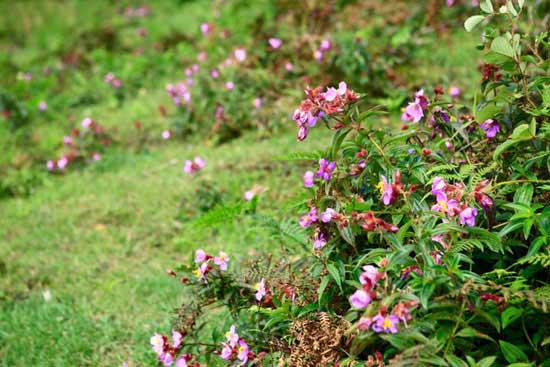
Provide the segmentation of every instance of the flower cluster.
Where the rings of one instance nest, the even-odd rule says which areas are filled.
[[[173,330],[172,333],[172,343],[170,344],[167,336],[156,333],[150,338],[150,342],[160,362],[165,366],[172,366],[175,359],[175,367],[200,367],[200,362],[190,363],[193,358],[190,354],[186,354],[176,357],[182,346],[183,336],[180,332]]]
[[[391,313],[388,314],[386,306],[381,306],[378,314],[372,317],[365,316],[360,318],[358,325],[358,330],[366,330],[371,329],[377,333],[389,333],[394,334],[398,332],[398,326],[401,321],[406,327],[408,322],[411,318],[410,309],[417,305],[417,301],[408,301],[399,303],[394,307]]]
[[[360,275],[359,280],[362,286],[362,288],[356,291],[349,299],[350,303],[354,308],[358,309],[362,309],[367,307],[371,302],[374,297],[376,297],[376,293],[374,290],[379,280],[385,277],[387,274],[380,272],[378,268],[372,265],[367,265],[363,267],[363,273]]]
[[[234,324],[232,325],[229,330],[226,334],[226,342],[222,343],[223,350],[220,353],[221,358],[228,361],[239,361],[241,366],[246,364],[249,359],[253,358],[253,352],[250,351],[247,343],[236,333]]]
[[[220,271],[226,271],[228,267],[229,257],[225,252],[221,251],[219,252],[218,256],[214,256],[207,254],[203,249],[198,249],[195,254],[194,262],[198,264],[198,268],[192,272],[198,280],[202,280],[206,283],[208,283],[207,274],[216,268]]]
[[[384,231],[392,232],[396,232],[400,229],[398,227],[392,224],[387,222],[380,218],[375,217],[373,212],[369,211],[370,212],[362,213],[352,212],[352,218],[354,222],[360,225],[364,230],[368,232],[377,231],[386,232]]]
[[[121,87],[121,81],[115,77],[115,75],[111,72],[110,72],[105,75],[104,80],[106,83],[111,85],[115,88],[117,88],[117,89]]]
[[[296,109],[293,115],[293,119],[297,124],[299,128],[298,135],[298,140],[302,141],[306,139],[310,128],[315,126],[319,118],[337,113],[343,112],[346,106],[352,102],[357,100],[359,97],[355,92],[347,88],[346,82],[340,82],[338,88],[328,87],[324,93],[320,86],[314,89],[306,88],[305,93],[307,98],[302,101],[298,109]]]
[[[320,44],[319,48],[314,52],[314,57],[317,61],[321,62],[324,58],[324,54],[328,52],[332,47],[331,41],[327,39],[323,39]]]
[[[166,85],[166,89],[167,93],[171,96],[172,100],[175,105],[188,104],[191,100],[191,94],[189,90],[189,85],[185,82],[180,82],[175,85],[171,84]]]
[[[205,167],[206,163],[201,157],[197,156],[192,160],[186,160],[184,164],[183,171],[186,173],[191,175],[199,171]]]
[[[462,201],[465,189],[464,184],[460,183],[453,185],[446,183],[442,177],[435,177],[432,186],[432,193],[436,198],[437,202],[438,203],[432,206],[431,210],[443,213],[450,217],[459,216],[459,223],[471,227],[475,225],[475,221],[477,214],[477,208],[469,207],[466,203]]]

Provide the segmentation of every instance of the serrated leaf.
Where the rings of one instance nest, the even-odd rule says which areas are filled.
[[[470,17],[465,21],[464,26],[467,32],[471,32],[475,27],[485,19],[485,16],[480,15],[476,15]]]
[[[512,58],[514,58],[515,54],[513,49],[509,42],[505,37],[499,36],[494,39],[491,45],[491,50],[499,54]]]

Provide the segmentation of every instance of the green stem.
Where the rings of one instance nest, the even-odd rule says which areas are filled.
[[[500,182],[492,186],[495,187],[511,184],[522,183],[528,182],[529,183],[550,183],[550,180],[536,180],[524,179],[521,179],[517,180],[513,180]]]

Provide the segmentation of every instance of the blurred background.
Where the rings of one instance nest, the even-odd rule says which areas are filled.
[[[320,150],[330,136],[320,129],[302,145],[296,146],[296,127],[291,117],[307,86],[335,84],[343,80],[353,89],[366,95],[366,103],[386,105],[390,114],[379,123],[399,126],[400,110],[414,90],[456,86],[461,91],[482,78],[475,63],[480,35],[466,33],[461,23],[475,11],[475,1],[284,0],[170,1],[4,1],[0,3],[0,300],[0,366],[72,366],[155,365],[155,359],[147,340],[157,328],[169,329],[172,310],[180,304],[178,282],[166,275],[165,269],[185,261],[196,247],[240,254],[235,263],[259,251],[279,252],[279,238],[273,234],[286,228],[283,216],[302,195],[294,190],[304,169],[288,153]],[[246,191],[256,196],[251,209],[281,221],[261,221],[260,217],[236,217],[232,214],[242,211]],[[207,161],[204,169],[191,176],[182,171],[184,162],[197,156]]]

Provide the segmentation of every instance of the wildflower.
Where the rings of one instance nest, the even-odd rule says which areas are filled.
[[[184,166],[183,170],[185,173],[192,174],[204,168],[205,164],[206,164],[204,160],[203,160],[198,156],[196,156],[193,161],[189,160],[186,160]]]
[[[487,138],[491,139],[495,137],[500,130],[500,126],[497,121],[492,119],[489,119],[484,121],[484,122],[480,124],[481,129],[485,131],[486,135]]]
[[[475,225],[475,219],[477,215],[477,209],[475,208],[468,207],[466,208],[460,212],[459,217],[460,224],[465,225],[469,227],[471,227]]]
[[[115,88],[120,88],[121,86],[121,81],[119,79],[115,79],[114,81],[113,79],[112,86]]]
[[[109,84],[112,83],[115,78],[114,74],[111,72],[107,73],[104,77],[104,81]]]
[[[101,159],[101,155],[99,153],[95,152],[93,152],[91,157],[93,161],[99,161]]]
[[[313,246],[315,250],[318,250],[325,246],[327,243],[326,237],[324,233],[320,232],[316,232],[314,236],[314,241]]]
[[[174,348],[178,348],[181,344],[183,337],[181,333],[175,330],[173,330],[172,333],[172,347]]]
[[[456,98],[460,96],[461,92],[460,88],[456,86],[452,86],[449,91],[450,96],[454,98]]]
[[[260,109],[262,106],[262,99],[259,97],[258,97],[254,99],[253,104],[256,109]]]
[[[56,167],[56,163],[54,161],[50,160],[48,160],[47,163],[47,168],[49,171],[53,171]]]
[[[299,223],[301,227],[306,228],[310,227],[313,223],[317,222],[318,220],[317,208],[314,207],[310,209],[309,213],[301,217]]]
[[[257,301],[261,301],[266,294],[265,281],[265,280],[266,279],[262,278],[259,283],[257,283],[254,287],[255,291],[256,289],[255,297]]]
[[[334,217],[336,213],[336,211],[335,210],[331,208],[327,208],[324,212],[321,213],[321,220],[323,223],[327,223],[331,221]]]
[[[200,69],[200,66],[197,64],[192,64],[191,68],[193,72],[194,73],[198,73]]]
[[[447,197],[445,193],[445,188],[446,190],[447,185],[445,181],[442,177],[435,177],[432,184],[432,189],[431,191],[438,201],[441,200],[446,200]]]
[[[276,38],[269,38],[268,42],[270,46],[272,49],[276,49],[280,48],[283,42],[280,39]]]
[[[399,318],[394,315],[386,315],[382,316],[380,313],[374,317],[372,321],[373,321],[372,330],[378,333],[382,332],[389,333],[393,333],[391,334],[397,333],[398,329],[397,327],[399,323]]]
[[[197,60],[200,62],[206,61],[206,60],[208,56],[209,55],[205,52],[204,51],[200,52],[197,56]]]
[[[201,23],[200,29],[203,35],[207,35],[211,32],[212,28],[212,26],[208,23],[203,23],[202,25]]]
[[[66,145],[72,145],[73,141],[72,137],[70,136],[64,136],[63,140],[63,144]]]
[[[193,74],[193,72],[191,68],[186,68],[184,72],[184,73],[187,77],[191,77]]]
[[[233,90],[234,88],[234,83],[231,81],[227,81],[229,82],[226,82],[225,86],[227,90]]]
[[[48,108],[48,106],[46,102],[44,101],[40,101],[38,105],[39,110],[42,111],[46,111]]]
[[[249,348],[247,344],[243,339],[239,340],[239,346],[238,350],[237,359],[241,361],[241,365],[245,365],[248,360],[249,352]]]
[[[219,76],[219,71],[216,69],[212,69],[210,73],[210,74],[213,79],[217,79]]]
[[[285,66],[286,71],[290,72],[293,71],[294,66],[293,65],[291,62],[287,62],[286,61]]]
[[[327,88],[327,90],[323,95],[326,101],[330,102],[334,101],[337,96],[343,96],[346,94],[347,88],[347,84],[343,81],[339,83],[339,87],[340,88],[336,89],[332,87]]]
[[[320,49],[322,51],[327,51],[331,48],[331,44],[330,40],[326,39],[321,40]]]
[[[246,191],[244,195],[244,199],[248,201],[252,200],[255,196],[264,192],[267,191],[267,188],[259,185],[254,185],[251,190]]]
[[[314,54],[314,58],[318,61],[322,61],[323,57],[323,52],[320,50],[315,50]]]
[[[152,345],[153,349],[157,355],[159,355],[163,352],[165,343],[167,342],[166,337],[157,333],[155,333],[150,339],[150,344]]]
[[[415,101],[416,102],[410,102],[407,107],[406,107],[401,119],[403,121],[418,122],[423,118],[424,114],[423,110],[419,103]]]
[[[394,194],[393,185],[389,184],[385,176],[381,175],[381,181],[379,182],[378,187],[382,195],[382,198],[384,205],[391,205],[395,199]]]
[[[190,358],[188,355],[184,355],[177,358],[175,366],[178,367],[189,367],[189,364],[186,362],[189,362]]]
[[[57,161],[57,166],[60,170],[64,170],[67,165],[69,162],[68,158],[64,156]]]
[[[359,280],[362,285],[367,288],[370,289],[374,288],[374,287],[380,278],[381,279],[384,275],[384,273],[380,273],[376,267],[371,265],[367,265],[363,267],[363,273],[360,275]]]
[[[230,328],[230,329],[226,334],[227,341],[229,342],[231,346],[235,346],[238,342],[239,338],[238,334],[235,331],[236,329],[234,325],[233,324]]]
[[[229,259],[227,254],[225,252],[221,251],[220,251],[218,256],[213,258],[214,263],[219,266],[220,270],[225,271],[227,270],[228,264]]]
[[[409,308],[411,308],[417,306],[418,302],[414,301],[409,301],[407,302],[402,302],[396,305],[392,311],[392,314],[398,317],[398,319],[404,323],[406,327],[407,325],[407,321],[411,320],[412,317]]]
[[[330,180],[332,176],[332,172],[336,169],[336,162],[327,161],[327,160],[323,158],[319,160],[319,169],[316,175],[326,181]]]
[[[370,317],[361,317],[359,320],[358,325],[358,329],[361,330],[367,330],[371,327],[372,323],[372,318]]]
[[[450,216],[452,216],[456,215],[456,211],[458,210],[459,206],[458,202],[455,199],[447,200],[446,196],[440,200],[436,204],[432,206],[431,210],[434,211],[445,213]]]
[[[203,283],[208,283],[206,276],[211,269],[210,264],[209,266],[208,262],[204,262],[198,268],[193,271],[193,273],[197,279],[201,279],[205,282]]]
[[[81,125],[84,128],[89,128],[93,124],[93,120],[89,117],[87,117],[82,120]]]
[[[225,360],[230,360],[232,357],[233,353],[233,349],[230,345],[226,343],[222,343],[223,347],[223,348],[220,354],[221,358]]]
[[[234,53],[235,59],[240,62],[244,62],[245,61],[247,56],[246,51],[244,48],[239,48],[234,51]]]
[[[353,308],[359,309],[366,308],[371,302],[371,298],[370,294],[366,291],[362,289],[358,289],[349,299],[350,303],[351,304]]]
[[[203,262],[208,260],[210,257],[211,256],[207,255],[205,251],[201,249],[197,249],[195,253],[195,258],[194,262],[197,263],[203,263]]]
[[[244,193],[244,198],[246,201],[250,201],[255,197],[255,193],[251,190],[249,190]]]
[[[166,140],[170,139],[171,135],[171,132],[168,130],[164,130],[162,133],[162,137],[165,141]]]
[[[369,212],[363,213],[352,213],[352,218],[366,231],[373,231],[377,230],[384,231],[396,232],[400,229],[398,227],[392,224],[385,222],[383,219],[375,217],[373,212]]]

